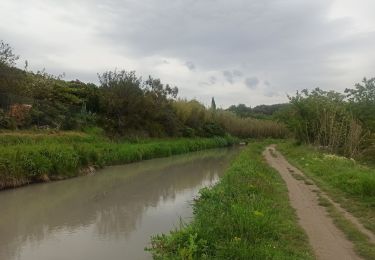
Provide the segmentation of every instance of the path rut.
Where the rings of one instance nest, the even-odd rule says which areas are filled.
[[[276,151],[275,146],[271,144],[264,152],[264,157],[269,164],[278,171],[286,183],[289,193],[289,198],[292,206],[296,211],[301,227],[305,230],[309,239],[311,245],[317,258],[321,260],[332,260],[339,259],[341,260],[362,259],[354,252],[353,245],[345,236],[343,232],[334,225],[333,220],[329,217],[325,208],[319,205],[318,196],[316,192],[319,188],[314,185],[307,185],[302,181],[296,179],[292,174],[304,176],[304,174],[288,162],[280,153]]]

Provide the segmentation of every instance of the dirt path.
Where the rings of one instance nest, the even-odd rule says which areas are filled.
[[[286,159],[279,153],[275,150],[275,146],[271,145],[264,151],[264,155],[268,163],[279,172],[286,183],[289,193],[289,198],[292,206],[295,210],[299,219],[299,223],[306,232],[313,249],[318,259],[324,260],[347,259],[362,259],[354,251],[352,243],[346,239],[344,233],[335,226],[332,220],[328,215],[325,208],[319,205],[318,196],[316,192],[319,188],[314,185],[308,185],[304,182],[296,179],[298,175],[302,178],[304,177],[303,173],[288,163]]]

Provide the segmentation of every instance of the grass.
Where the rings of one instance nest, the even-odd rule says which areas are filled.
[[[268,142],[259,142],[250,144],[233,162],[220,182],[212,188],[205,188],[200,191],[200,196],[194,203],[194,219],[190,224],[184,225],[168,234],[157,235],[152,238],[152,246],[148,249],[155,259],[315,259],[308,244],[306,236],[298,225],[295,213],[289,204],[286,186],[277,172],[267,165],[261,154]]]
[[[147,140],[114,142],[107,139],[103,136],[78,132],[44,132],[40,133],[28,132],[4,132],[0,134],[0,189],[14,187],[34,182],[67,178],[76,176],[80,174],[80,170],[88,166],[92,165],[100,167],[106,165],[128,163],[151,158],[163,157],[211,148],[228,146],[237,141],[231,137],[197,138],[155,139]]]
[[[296,145],[291,142],[283,142],[278,144],[278,148],[288,159],[292,163],[300,169],[334,200],[340,204],[344,208],[361,220],[365,227],[375,233],[375,169],[367,166],[364,166],[354,160],[330,154],[325,153],[313,147],[304,145]]]

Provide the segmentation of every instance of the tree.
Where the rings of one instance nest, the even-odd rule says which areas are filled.
[[[25,82],[26,78],[24,72],[18,68],[14,67],[16,61],[18,60],[19,56],[14,54],[12,47],[8,44],[0,40],[0,108],[7,109],[16,100],[19,93],[25,93],[24,89],[27,84]]]
[[[141,88],[141,79],[137,78],[134,71],[129,72],[125,71],[109,71],[97,76],[99,77],[101,94],[100,99],[100,112],[106,116],[102,116],[104,125],[107,130],[121,134],[128,130],[141,127],[141,122],[145,115],[144,113],[143,97],[144,94]]]
[[[251,107],[248,107],[244,104],[238,104],[237,106],[233,105],[228,108],[227,110],[232,112],[236,114],[237,116],[242,117],[251,117],[252,115],[252,111]]]
[[[166,100],[170,98],[174,99],[177,97],[178,93],[178,88],[176,87],[171,88],[169,84],[165,85],[161,83],[160,79],[155,79],[150,76],[149,77],[143,84],[144,89],[145,87],[146,93],[150,93],[154,94],[157,99],[162,100]]]
[[[355,89],[347,89],[346,88],[345,93],[347,93],[347,96],[351,102],[364,103],[375,103],[375,78],[371,78],[371,79],[364,78],[362,82],[364,83],[362,84],[358,83],[355,85]]]
[[[211,108],[214,112],[216,109],[216,104],[213,96],[212,98],[211,104]]]
[[[101,117],[106,129],[114,133],[122,135],[131,133],[152,136],[175,135],[178,130],[177,118],[173,110],[171,102],[176,98],[178,91],[177,87],[172,87],[162,84],[160,80],[150,77],[145,81],[135,75],[134,71],[128,72],[124,71],[109,71],[98,76],[101,84],[100,89],[100,109]]]
[[[5,65],[11,67],[12,67],[16,64],[15,63],[19,58],[19,56],[14,54],[13,51],[12,47],[8,44],[0,40],[0,63],[1,65]]]
[[[361,121],[364,126],[372,131],[375,131],[375,78],[368,79],[364,78],[363,84],[358,83],[355,85],[355,89],[346,89],[345,92],[347,96],[351,109],[356,116]]]

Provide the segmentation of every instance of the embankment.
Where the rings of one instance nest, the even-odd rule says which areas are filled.
[[[153,139],[132,142],[113,142],[103,137],[75,132],[63,132],[43,134],[33,133],[24,133],[4,133],[0,134],[0,189],[11,188],[31,183],[63,179],[77,176],[85,173],[88,167],[101,167],[106,165],[123,164],[141,160],[168,156],[206,149],[228,146],[236,142],[236,139],[231,137],[197,138]]]

